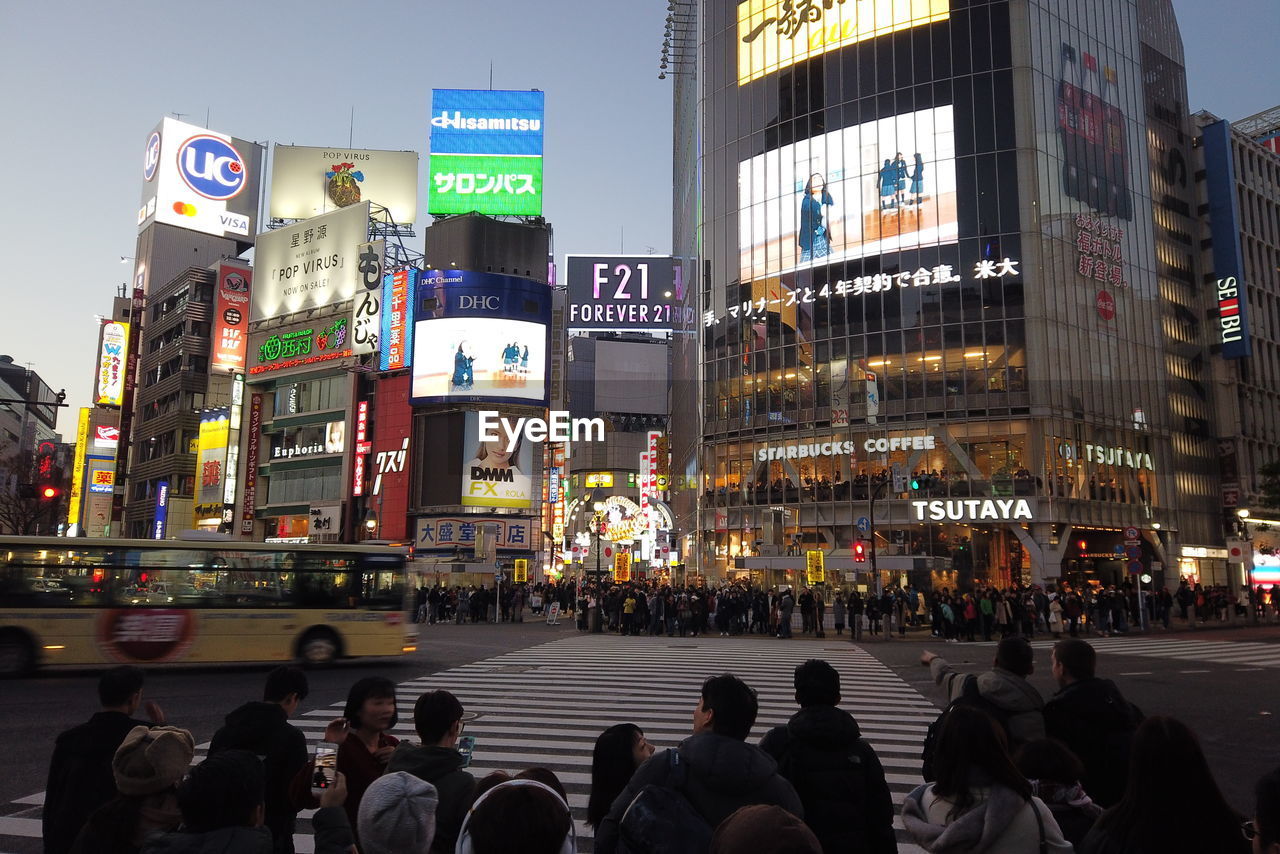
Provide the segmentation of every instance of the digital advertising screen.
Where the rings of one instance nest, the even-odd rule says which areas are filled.
[[[953,106],[947,105],[906,113],[837,130],[757,155],[739,164],[741,276],[753,278],[907,249],[955,242],[958,238],[954,117]]]
[[[432,95],[431,130],[428,187],[428,213],[442,215],[476,212],[486,215],[542,215],[544,92],[535,91],[435,89]]]
[[[523,437],[513,437],[501,420],[504,414],[507,421],[514,423],[517,417],[500,413],[499,425],[488,434],[493,438],[486,440],[480,438],[479,413],[470,410],[465,416],[461,505],[467,506],[529,509],[533,502],[533,484],[534,444]],[[541,450],[536,457],[541,461]]]
[[[568,327],[572,329],[617,329],[670,330],[679,313],[679,307],[684,297],[683,290],[676,285],[674,258],[659,256],[606,256],[570,255],[565,258],[568,296]]]
[[[550,320],[550,286],[513,276],[452,270],[423,272],[415,297],[411,397],[413,403],[453,401],[509,401],[536,405],[545,404],[547,393],[547,357]]]

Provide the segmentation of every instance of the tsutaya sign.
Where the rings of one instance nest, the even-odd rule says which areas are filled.
[[[1030,520],[1034,518],[1029,502],[1025,499],[953,499],[951,500],[915,500],[910,502],[917,521],[949,521],[966,522],[982,520],[1001,520],[1005,521]]]
[[[1119,446],[1115,447],[1085,443],[1084,447],[1087,460],[1092,463],[1127,467],[1132,468],[1143,468],[1154,471],[1154,467],[1151,455],[1146,452],[1132,451]]]
[[[765,461],[816,457],[821,456],[835,456],[843,454],[854,454],[855,444],[851,441],[831,441],[826,442],[790,445],[759,449],[756,453],[757,461]]]

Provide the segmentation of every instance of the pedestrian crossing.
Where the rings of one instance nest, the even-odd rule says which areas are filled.
[[[1081,636],[1100,654],[1112,654],[1218,664],[1246,668],[1261,667],[1280,668],[1280,644],[1257,641],[1216,641],[1166,636],[1099,637]],[[1050,649],[1057,642],[1051,638],[1032,641],[1033,649]]]
[[[852,713],[881,758],[896,805],[920,782],[920,754],[925,734],[939,709],[869,653],[850,643],[763,643],[750,639],[709,637],[694,639],[579,635],[500,655],[401,683],[396,687],[401,720],[391,733],[403,740],[417,741],[412,728],[412,704],[426,691],[444,688],[456,694],[470,716],[466,733],[477,738],[471,770],[478,778],[498,769],[512,773],[538,765],[554,772],[567,790],[582,853],[591,851],[591,830],[583,824],[590,787],[591,752],[598,734],[618,722],[635,722],[658,749],[672,747],[689,735],[701,685],[705,677],[731,671],[758,692],[760,712],[750,740],[757,741],[769,728],[784,723],[796,710],[792,677],[795,666],[808,658],[825,658],[842,674],[843,707]],[[38,794],[19,802],[27,812],[20,816],[0,817],[0,851],[12,850],[6,835],[39,837]],[[310,711],[291,722],[305,732],[310,745],[320,740],[326,723],[342,713],[341,699],[328,708]],[[313,851],[307,812],[301,815],[296,843],[299,854]],[[909,843],[898,821],[901,854],[917,854],[922,850]],[[196,762],[202,759],[209,743],[198,744]]]

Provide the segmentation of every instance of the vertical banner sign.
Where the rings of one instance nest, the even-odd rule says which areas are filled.
[[[202,413],[199,427],[196,477],[195,506],[205,507],[222,504],[226,459],[230,422],[229,408],[224,407],[206,410]]]
[[[211,368],[216,371],[221,370],[244,371],[246,362],[250,293],[253,272],[248,267],[221,262],[217,266],[213,332],[211,352]]]
[[[382,312],[382,336],[380,370],[399,370],[409,366],[412,350],[413,316],[413,295],[416,291],[418,276],[417,269],[399,270],[383,278]]]
[[[382,294],[385,260],[385,241],[379,241],[360,244],[357,255],[359,285],[354,298],[352,328],[352,352],[357,355],[380,352],[379,337],[381,330]]]
[[[516,559],[514,562],[513,581],[516,583],[526,583],[528,580],[528,559]]]
[[[870,424],[876,423],[880,408],[880,402],[878,386],[878,378],[876,373],[864,368],[866,408],[866,421]]]
[[[355,435],[355,453],[353,459],[353,472],[352,495],[358,497],[364,495],[364,487],[366,467],[366,459],[372,448],[368,439],[368,400],[358,402],[356,414]]]
[[[155,514],[152,539],[163,540],[166,534],[168,508],[169,504],[169,482],[161,481],[157,484]]]
[[[68,525],[80,523],[80,508],[85,467],[85,459],[88,446],[91,415],[92,410],[88,408],[81,408],[79,414],[76,444],[71,487],[68,508]]]
[[[837,359],[832,361],[830,367],[831,427],[849,427],[850,392],[848,380],[848,359]]]
[[[629,582],[631,579],[631,553],[624,550],[619,550],[614,558],[614,580],[617,582]]]
[[[1212,243],[1212,255],[1216,285],[1216,295],[1219,311],[1219,341],[1223,359],[1247,358],[1252,354],[1247,312],[1248,301],[1245,292],[1243,256],[1241,247],[1239,218],[1237,210],[1237,184],[1232,155],[1230,124],[1223,119],[1202,129]]]
[[[241,534],[253,534],[256,506],[256,490],[260,452],[263,394],[256,393],[251,396],[248,431],[246,443],[246,469],[241,520]]]
[[[824,556],[823,552],[819,550],[811,550],[806,552],[806,577],[807,583],[811,585],[824,583],[825,579]]]
[[[126,322],[108,321],[103,324],[99,360],[98,380],[95,401],[96,405],[120,406],[124,398],[130,324]]]

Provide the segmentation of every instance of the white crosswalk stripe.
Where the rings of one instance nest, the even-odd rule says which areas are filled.
[[[769,728],[783,723],[796,711],[792,674],[795,666],[808,658],[825,658],[841,673],[844,708],[853,714],[880,756],[896,805],[920,782],[920,745],[939,709],[875,658],[852,644],[769,643],[732,638],[677,639],[581,635],[513,652],[398,684],[400,720],[392,734],[402,739],[417,740],[412,730],[412,705],[422,693],[442,687],[453,692],[476,719],[467,722],[466,733],[477,740],[471,771],[479,778],[496,769],[511,773],[538,765],[552,770],[566,787],[582,850],[590,850],[591,831],[583,824],[589,791],[591,754],[595,739],[608,726],[623,721],[636,723],[659,749],[673,746],[689,734],[701,682],[708,676],[731,671],[759,692],[760,711],[751,740],[756,740]],[[39,836],[38,806],[43,794],[23,799],[29,818],[0,818],[0,849],[7,845],[6,836]],[[320,740],[326,722],[341,713],[341,701],[326,709],[312,710],[295,721],[312,744]],[[313,851],[306,812],[302,814],[296,843],[300,854]],[[901,854],[917,854],[922,850],[907,841],[898,819]],[[208,743],[198,745],[196,761],[202,759]]]
[[[1165,636],[1094,637],[1081,636],[1101,654],[1113,654],[1197,662],[1205,662],[1246,667],[1280,667],[1280,644],[1257,641],[1217,641]],[[1050,649],[1056,641],[1052,639],[1040,639],[1032,642],[1034,649]],[[978,645],[995,646],[993,642]]]

